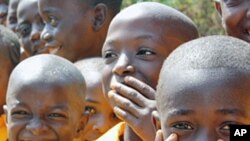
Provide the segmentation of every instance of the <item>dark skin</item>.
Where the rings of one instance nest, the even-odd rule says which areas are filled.
[[[250,1],[248,0],[218,0],[216,1],[215,2],[215,6],[217,10],[221,17],[222,25],[228,35],[233,36],[240,39],[250,42],[250,35],[249,16],[249,11]]]
[[[83,73],[83,75],[86,80],[86,96],[85,98],[86,102],[85,113],[89,114],[89,119],[83,132],[81,135],[83,136],[76,140],[73,141],[92,141],[97,139],[112,127],[118,123],[121,121],[116,117],[116,116],[113,111],[107,100],[104,96],[102,89],[101,77],[101,73],[97,71],[92,70],[87,73]]]
[[[31,56],[44,53],[48,53],[48,51],[45,47],[45,43],[44,41],[40,39],[42,30],[43,30],[44,26],[44,24],[40,15],[39,15],[37,3],[37,0],[23,0],[19,2],[19,3],[17,11],[18,22],[17,27],[16,29],[19,36],[20,41],[21,45],[24,49],[25,52],[27,56]]]
[[[153,114],[156,121],[158,121],[162,131],[159,131],[156,137],[156,141],[170,140],[175,141],[206,140],[218,140],[229,141],[229,124],[250,124],[250,113],[248,109],[250,108],[249,84],[250,80],[250,76],[248,72],[241,71],[241,72],[235,69],[218,68],[216,69],[208,69],[196,70],[192,69],[184,71],[169,72],[165,78],[165,82],[164,86],[169,86],[161,89],[159,93],[161,101],[168,104],[157,103],[159,112]],[[205,114],[207,118],[203,118]]]
[[[105,66],[103,76],[103,81],[105,93],[114,111],[119,118],[127,123],[128,127],[124,134],[124,140],[154,140],[155,130],[151,121],[151,113],[155,108],[155,89],[157,82],[160,69],[164,60],[171,51],[179,45],[184,42],[179,34],[170,34],[174,29],[176,33],[176,28],[169,28],[162,22],[154,22],[153,16],[143,10],[139,8],[134,8],[136,14],[131,15],[132,12],[129,10],[118,15],[111,23],[105,43],[102,51],[103,57],[105,60]]]
[[[9,51],[5,48],[2,48],[1,46],[0,51],[0,67],[3,69],[0,69],[0,85],[1,83],[0,88],[0,106],[3,107],[3,106],[5,103],[6,92],[7,90],[8,82],[10,74],[13,68],[13,66],[8,55]],[[0,109],[0,114],[1,116],[4,112],[2,108],[1,107]]]
[[[6,25],[6,20],[8,12],[8,2],[7,4],[6,0],[0,0],[0,24],[5,25]]]
[[[73,62],[74,62],[83,58],[98,56],[101,56],[101,49],[106,36],[106,34],[111,17],[110,17],[107,6],[103,4],[98,4],[94,6],[89,4],[88,1],[83,1],[75,0],[71,1],[67,0],[61,1],[63,0],[38,0],[39,12],[42,17],[45,24],[42,34],[42,38],[46,43],[46,48],[48,48],[49,52],[63,57]]]
[[[10,77],[8,90],[7,91],[6,105],[4,107],[5,113],[7,117],[7,128],[9,141],[24,140],[49,141],[47,140],[60,141],[73,141],[74,138],[78,138],[82,132],[84,128],[88,118],[84,113],[85,100],[83,100],[85,92],[85,87],[84,80],[79,71],[74,66],[66,60],[52,55],[39,55],[22,61],[13,71]],[[39,63],[40,65],[34,68],[32,66]]]
[[[17,8],[19,1],[20,0],[9,0],[8,12],[7,19],[7,27],[11,29],[12,31],[16,32],[17,20]]]

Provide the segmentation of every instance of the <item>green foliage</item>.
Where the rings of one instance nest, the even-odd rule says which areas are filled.
[[[137,2],[146,1],[150,1],[159,2],[168,5],[177,9],[182,12],[188,16],[196,23],[199,30],[201,36],[210,35],[220,34],[224,34],[224,31],[221,25],[219,16],[213,4],[213,1],[211,0],[123,0],[123,7],[126,7]]]

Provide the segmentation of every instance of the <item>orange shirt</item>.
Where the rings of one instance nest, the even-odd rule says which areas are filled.
[[[125,122],[121,122],[117,124],[109,130],[103,135],[96,140],[97,141],[120,141],[120,139],[119,138],[124,134],[125,126],[126,125]]]
[[[7,129],[5,123],[5,115],[1,115],[0,118],[0,141],[6,141],[7,139]]]

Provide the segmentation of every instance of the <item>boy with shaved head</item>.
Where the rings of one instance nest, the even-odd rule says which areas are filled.
[[[155,134],[155,130],[151,121],[151,113],[155,108],[155,90],[161,65],[170,52],[182,43],[189,41],[198,37],[198,32],[196,26],[190,18],[175,9],[159,3],[151,2],[143,2],[131,6],[123,10],[113,19],[110,25],[105,43],[102,50],[102,55],[105,61],[105,65],[103,75],[103,82],[105,94],[109,101],[116,115],[125,122],[126,129],[124,130],[124,124],[117,124],[121,127],[113,127],[116,128],[99,139],[105,141],[107,140],[111,141],[115,140],[136,141],[136,140],[153,141]]]
[[[107,32],[109,24],[112,18],[119,12],[122,0],[38,0],[39,12],[45,23],[45,26],[41,35],[42,39],[46,41],[46,48],[48,48],[49,52],[63,57],[73,62],[85,58],[92,57],[101,56],[101,49],[103,45]]]
[[[242,125],[246,124],[250,124],[250,62],[250,45],[246,42],[233,37],[221,36],[210,36],[191,41],[179,47],[171,53],[164,63],[160,75],[159,81],[157,87],[156,100],[158,113],[155,111],[153,115],[156,122],[157,127],[162,129],[157,133],[156,141],[187,141],[201,140],[208,141],[215,141],[219,140],[228,141],[230,136],[229,131],[231,124],[238,124]]]
[[[7,118],[8,137],[9,141],[26,140],[47,141],[45,140],[69,141],[73,141],[73,139],[79,137],[83,129],[84,129],[87,118],[84,114],[85,100],[84,102],[85,92],[85,81],[79,70],[70,62],[60,57],[54,55],[50,55],[38,55],[27,59],[21,62],[13,71],[10,77],[6,99],[6,105],[4,108]]]
[[[3,108],[2,108],[5,103],[6,94],[9,77],[11,73],[15,66],[19,63],[20,55],[20,45],[17,37],[12,31],[1,25],[0,26],[0,72],[0,118],[0,141],[5,141],[7,137],[7,130],[5,124],[5,117],[4,113]]]

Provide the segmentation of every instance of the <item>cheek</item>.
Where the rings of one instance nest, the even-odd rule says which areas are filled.
[[[103,90],[105,95],[105,97],[110,89],[110,84],[112,76],[112,71],[111,66],[107,65],[106,65],[103,70],[102,76],[102,80]]]

